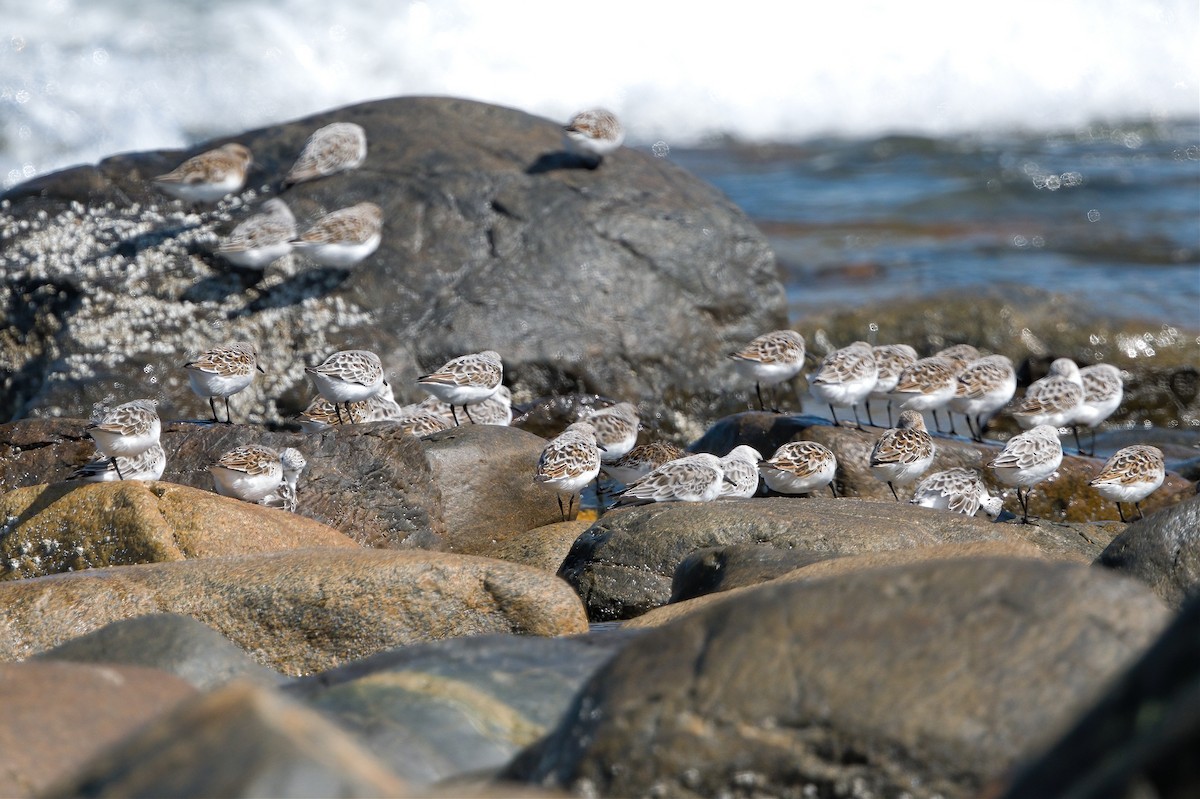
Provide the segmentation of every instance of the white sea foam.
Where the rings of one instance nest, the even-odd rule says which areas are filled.
[[[873,135],[891,132],[940,134],[1001,128],[1062,129],[1100,119],[1198,116],[1200,12],[1194,0],[1025,0],[983,5],[937,0],[913,4],[878,0],[822,5],[751,2],[718,5],[671,0],[580,8],[541,0],[516,4],[469,0],[430,3],[378,0],[336,5],[316,0],[217,0],[143,4],[137,0],[0,0],[7,31],[0,39],[0,182],[9,186],[36,174],[121,151],[178,146],[367,99],[406,94],[450,94],[505,104],[563,121],[580,108],[602,105],[619,112],[633,145],[686,145],[724,133],[751,140],[795,140],[822,134]]]

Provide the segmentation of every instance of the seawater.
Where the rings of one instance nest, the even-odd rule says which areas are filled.
[[[1080,298],[1104,316],[1140,319],[1200,331],[1200,124],[1190,121],[1087,127],[1064,133],[986,137],[826,139],[789,146],[731,146],[671,152],[670,158],[719,187],[751,217],[766,234],[780,262],[794,319],[833,306],[877,304],[895,298],[927,295],[950,289],[982,291],[985,287],[1023,284]]]

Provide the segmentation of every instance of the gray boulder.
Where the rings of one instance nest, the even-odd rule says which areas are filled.
[[[1017,770],[1002,799],[1047,796],[1098,799],[1105,797],[1200,797],[1200,767],[1194,754],[1200,750],[1200,674],[1196,673],[1200,657],[1200,599],[1190,599],[1158,640],[1060,740]]]
[[[1149,645],[1169,620],[1169,612],[1144,585],[1075,563],[1003,558],[973,558],[910,565],[754,589],[660,627],[631,642],[584,687],[557,729],[513,762],[506,776],[570,790],[578,795],[687,797],[706,796],[851,796],[974,797],[1019,760],[1047,743]]]
[[[522,398],[585,390],[654,405],[681,439],[699,434],[698,420],[722,415],[747,387],[724,362],[730,347],[786,323],[786,301],[773,256],[761,234],[726,197],[664,159],[626,147],[592,171],[562,153],[561,124],[505,108],[460,99],[404,97],[355,105],[231,138],[251,148],[257,165],[245,192],[214,207],[188,208],[154,191],[146,180],[225,140],[201,143],[191,150],[123,155],[25,183],[3,195],[0,222],[11,225],[6,280],[0,287],[0,365],[0,420],[35,415],[86,415],[93,403],[151,395],[160,398],[168,418],[204,418],[209,406],[189,390],[181,365],[200,348],[241,338],[257,341],[267,372],[233,402],[238,420],[278,422],[302,409],[313,392],[302,368],[341,348],[376,350],[401,401],[420,397],[414,377],[462,353],[494,348],[505,360],[506,383]],[[281,196],[303,225],[325,212],[369,199],[384,208],[384,238],[379,251],[351,271],[315,267],[295,254],[271,266],[264,275],[233,270],[212,253],[217,239],[271,196]],[[279,182],[313,130],[334,121],[358,122],[366,129],[371,151],[360,169],[278,191]]]
[[[399,648],[297,681],[280,689],[339,722],[403,778],[423,785],[501,767],[523,748],[545,735],[560,719],[580,686],[637,633],[560,638],[496,635],[474,636]]]
[[[30,659],[91,664],[119,664],[152,668],[174,674],[200,690],[207,690],[236,679],[267,686],[284,682],[284,676],[261,665],[214,629],[190,617],[172,613],[153,613],[112,623],[86,634],[70,639],[56,647],[38,654]]]
[[[1169,605],[1179,607],[1190,597],[1200,595],[1200,496],[1188,500],[1132,523],[1108,545],[1096,560],[1097,564],[1138,579],[1147,584]]]
[[[593,622],[631,618],[670,601],[675,571],[688,556],[704,548],[749,545],[793,550],[794,554],[807,553],[816,559],[867,552],[922,547],[954,542],[1023,540],[1013,527],[902,503],[818,498],[763,498],[695,503],[669,503],[610,510],[576,540],[558,572],[582,597]]]

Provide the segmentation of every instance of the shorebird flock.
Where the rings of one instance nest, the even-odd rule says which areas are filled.
[[[874,428],[870,401],[886,402],[888,422],[869,455],[869,469],[900,500],[896,487],[915,484],[911,503],[958,513],[1001,516],[1002,498],[990,496],[979,472],[959,468],[924,476],[933,462],[936,445],[923,416],[929,413],[939,434],[943,411],[950,435],[956,435],[953,414],[963,415],[970,438],[981,443],[991,419],[1006,409],[1025,432],[1010,439],[988,466],[998,481],[1015,488],[1023,522],[1029,523],[1029,491],[1055,473],[1064,458],[1058,430],[1070,426],[1080,453],[1079,426],[1094,430],[1118,408],[1124,391],[1119,370],[1107,363],[1081,368],[1062,357],[1014,403],[1017,381],[1012,362],[1003,355],[984,355],[971,345],[957,344],[922,359],[909,344],[871,345],[860,340],[828,353],[806,376],[809,391],[839,425],[837,409],[850,409],[860,430],[859,405]],[[562,519],[571,518],[580,495],[594,481],[601,513],[606,505],[600,475],[621,486],[612,506],[676,501],[695,502],[760,494],[805,495],[828,487],[836,498],[837,457],[826,446],[809,440],[786,443],[767,457],[741,444],[725,455],[689,454],[665,440],[637,445],[641,423],[634,403],[622,402],[589,412],[545,445],[532,479],[556,493]],[[509,424],[513,417],[511,392],[504,386],[502,356],[491,350],[461,355],[415,381],[429,396],[419,404],[398,405],[379,356],[367,350],[344,350],[304,369],[317,393],[297,421],[309,433],[338,425],[388,421],[419,437],[462,424]],[[380,206],[367,202],[329,212],[300,232],[287,203],[275,196],[218,243],[214,253],[236,267],[260,270],[294,250],[317,264],[348,269],[370,256],[381,244],[384,218]],[[155,402],[143,399],[121,404],[87,427],[98,456],[71,476],[81,480],[160,479],[166,465]],[[224,496],[295,511],[299,478],[307,464],[302,452],[252,445],[225,452],[210,467],[216,491]],[[210,203],[242,190],[254,157],[245,145],[230,143],[191,158],[151,182],[165,193],[189,203]],[[780,412],[774,388],[802,374],[810,357],[801,333],[779,329],[759,336],[728,355],[735,369],[754,384],[759,407]],[[204,351],[182,365],[194,393],[208,399],[215,424],[219,419],[216,400],[224,400],[226,423],[231,422],[230,398],[247,388],[262,369],[254,343],[236,342]],[[358,168],[367,157],[367,134],[355,123],[337,122],[313,132],[280,188]],[[1089,484],[1101,496],[1116,503],[1123,522],[1123,503],[1138,504],[1164,482],[1163,454],[1154,447],[1140,445],[1118,450]],[[622,125],[611,112],[597,109],[579,113],[563,127],[564,143],[591,170],[624,141]]]

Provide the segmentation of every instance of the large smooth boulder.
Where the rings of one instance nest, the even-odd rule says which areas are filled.
[[[135,731],[138,727],[168,711],[195,694],[195,689],[178,677],[155,669],[124,665],[38,662],[34,663],[0,663],[0,779],[5,797],[39,796],[56,781]]]
[[[923,563],[758,588],[644,634],[631,642],[584,687],[556,730],[513,762],[506,775],[588,796],[850,796],[975,797],[982,787],[1054,737],[1151,643],[1168,622],[1169,610],[1142,584],[1076,563],[1028,559],[976,558]]]
[[[358,548],[358,544],[335,529],[302,516],[167,482],[122,481],[102,483],[58,483],[19,489],[0,496],[0,517],[9,520],[0,539],[0,580],[20,579],[83,569],[210,557],[232,556],[313,547]]]
[[[1190,597],[1200,595],[1200,497],[1194,497],[1186,501],[1148,516],[1131,524],[1109,544],[1096,560],[1097,564],[1146,582],[1168,605],[1179,607]]]
[[[190,391],[181,365],[200,348],[237,339],[256,340],[267,372],[233,402],[237,419],[278,422],[299,411],[314,392],[302,369],[338,349],[361,348],[378,352],[401,401],[420,397],[413,379],[455,355],[494,348],[505,360],[506,382],[518,397],[531,398],[578,388],[648,405],[684,439],[698,435],[697,420],[719,416],[751,388],[728,367],[724,355],[734,345],[786,324],[786,301],[773,254],[757,229],[720,191],[652,153],[622,148],[593,171],[563,153],[561,123],[502,107],[453,98],[402,97],[354,105],[179,151],[127,154],[33,180],[7,191],[0,221],[14,220],[0,313],[8,326],[0,340],[0,420],[35,415],[81,415],[109,397],[158,396],[170,418],[205,418],[209,405]],[[217,239],[271,196],[281,196],[304,226],[322,213],[370,199],[384,208],[384,240],[375,254],[350,271],[316,267],[294,254],[260,275],[233,270],[212,253]],[[215,206],[189,208],[155,191],[147,181],[201,151],[234,139],[253,150],[256,167],[246,192]],[[314,129],[335,121],[359,123],[366,131],[371,150],[362,168],[278,191],[279,183]]]
[[[521,749],[539,739],[557,723],[584,682],[636,634],[622,633],[614,635],[550,638],[504,635],[475,636],[398,648],[296,681],[280,689],[287,695],[298,698],[355,733],[366,746],[406,780],[426,784],[502,767]]]
[[[929,546],[953,542],[1023,540],[1011,526],[899,503],[823,498],[757,498],[699,503],[668,503],[610,510],[577,539],[558,572],[585,599],[590,619],[604,621],[631,618],[670,601],[674,571],[690,555],[706,548],[748,544],[807,552],[820,557]]]
[[[990,557],[1043,558],[1047,555],[1033,544],[1009,540],[997,541],[980,541],[871,552],[818,559],[806,565],[801,565],[767,580],[749,581],[763,575],[748,568],[734,571],[733,579],[744,578],[744,584],[727,585],[723,582],[703,587],[709,591],[692,597],[674,596],[669,604],[652,609],[641,615],[621,623],[622,631],[661,626],[683,616],[736,597],[759,586],[808,581],[889,567],[935,561]],[[678,591],[680,572],[689,561],[685,561],[677,571],[673,591]],[[786,563],[791,550],[783,550],[779,563]],[[766,553],[780,552],[772,549]]]
[[[1192,797],[1200,795],[1200,763],[1194,755],[1200,748],[1200,631],[1200,598],[1187,601],[1170,626],[1153,645],[1062,738],[1020,768],[1007,787],[1002,799],[1049,796],[1095,797],[1120,796]]]
[[[514,632],[536,635],[561,635],[587,631],[583,606],[568,585],[544,571],[496,560],[418,550],[333,549],[325,548],[226,558],[210,558],[99,569],[0,583],[0,661],[21,659],[118,620],[162,611],[186,614],[214,628],[265,665],[290,675],[311,673],[404,644],[472,634]]]

